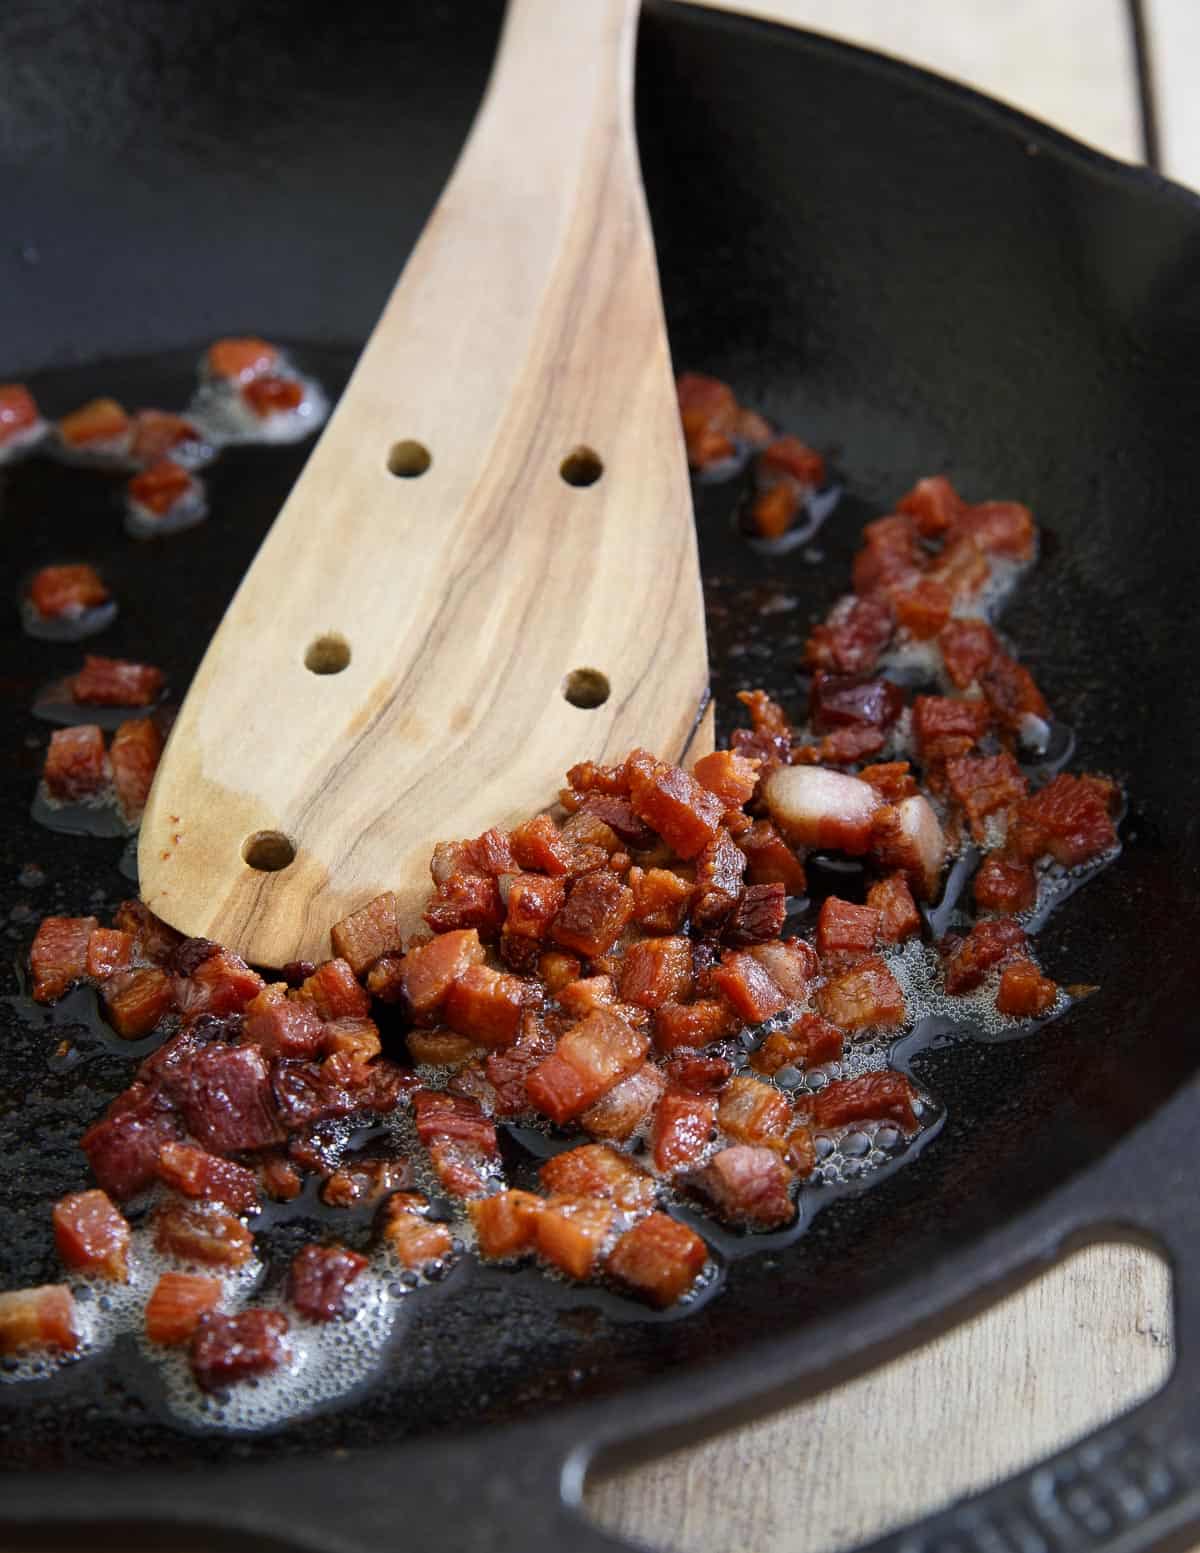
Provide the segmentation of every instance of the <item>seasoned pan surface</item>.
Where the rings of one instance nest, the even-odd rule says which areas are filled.
[[[723,1291],[687,1320],[646,1319],[592,1291],[556,1291],[538,1276],[467,1267],[413,1301],[384,1376],[354,1403],[235,1446],[238,1458],[398,1441],[633,1389],[644,1379],[702,1367],[825,1318],[853,1325],[858,1302],[907,1278],[936,1278],[938,1261],[1035,1204],[1144,1120],[1194,1071],[1196,991],[1198,638],[1193,496],[1200,441],[1195,360],[1200,334],[1200,214],[1188,197],[1112,166],[975,99],[848,50],[664,6],[646,15],[639,55],[639,132],[676,361],[732,380],[743,398],[832,454],[849,494],[821,539],[822,562],[754,555],[730,530],[731,487],[702,488],[698,511],[716,690],[725,719],[737,688],[759,683],[796,708],[799,642],[844,579],[859,527],[923,473],[946,468],[968,496],[1026,499],[1047,533],[1042,561],[1004,620],[1057,711],[1079,732],[1078,766],[1113,770],[1131,791],[1124,857],[1062,911],[1040,940],[1050,973],[1103,991],[1034,1039],[925,1052],[914,1070],[948,1109],[939,1136],[880,1189],[829,1207],[790,1249],[730,1263]],[[0,16],[0,95],[13,128],[2,165],[10,240],[0,259],[2,373],[28,377],[52,414],[105,390],[142,402],[180,402],[205,339],[240,328],[282,339],[336,391],[450,165],[481,87],[499,13],[494,6],[358,7],[335,20],[315,5],[162,5],[60,6],[68,26],[42,31],[33,5]],[[109,575],[123,612],[100,649],[161,662],[180,689],[302,461],[303,451],[230,452],[212,474],[212,521],[158,546],[125,540],[106,480],[33,462],[0,473],[1,573],[14,596],[21,573],[53,559],[92,559]],[[87,1062],[66,1075],[47,1070],[48,1038],[12,1003],[0,1006],[0,1288],[55,1276],[47,1203],[86,1181],[78,1134],[128,1076],[129,1063],[82,1040]],[[0,621],[6,737],[0,765],[0,900],[14,960],[47,910],[104,910],[127,892],[116,842],[68,842],[25,819],[47,731],[28,714],[36,687],[70,668],[79,650],[27,642],[11,605]],[[186,1434],[163,1412],[154,1377],[126,1342],[45,1386],[0,1388],[0,1459],[14,1467],[229,1459],[228,1438]],[[35,890],[16,882],[31,861],[48,876]]]

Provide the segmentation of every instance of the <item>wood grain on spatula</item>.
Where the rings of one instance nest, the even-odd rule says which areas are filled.
[[[467,837],[549,807],[570,763],[618,759],[638,743],[677,760],[691,742],[708,687],[704,624],[690,492],[631,113],[636,0],[514,0],[487,95],[460,160],[372,335],[343,398],[215,635],[177,720],[145,814],[138,853],[143,897],[154,910],[185,932],[220,939],[260,965],[327,955],[329,926],[379,892],[395,888],[414,924],[430,887],[427,859],[436,840]]]

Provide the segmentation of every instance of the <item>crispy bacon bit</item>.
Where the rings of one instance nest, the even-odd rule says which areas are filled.
[[[498,1150],[495,1128],[475,1100],[442,1092],[419,1089],[412,1097],[418,1137],[428,1150],[431,1163],[443,1187],[452,1195],[466,1197],[481,1195],[495,1172]]]
[[[733,1034],[738,1028],[738,1017],[732,1006],[723,998],[701,998],[687,1004],[665,1004],[654,1012],[654,1043],[660,1052],[669,1053],[681,1048],[698,1048]]]
[[[188,1144],[168,1141],[161,1149],[158,1162],[158,1176],[165,1184],[186,1197],[219,1203],[239,1213],[253,1213],[259,1210],[258,1182],[254,1172],[241,1165]]]
[[[164,740],[156,724],[148,717],[122,722],[114,734],[109,753],[113,784],[120,807],[127,821],[132,824],[140,820],[163,749]]]
[[[691,915],[694,926],[702,932],[716,928],[732,910],[740,893],[746,862],[745,855],[723,829],[700,851],[695,864],[695,884],[692,895]]]
[[[670,1083],[664,1091],[655,1108],[650,1137],[650,1146],[655,1167],[665,1174],[696,1164],[714,1137],[718,1102],[715,1095]]]
[[[584,1281],[593,1272],[613,1223],[614,1209],[611,1204],[592,1197],[555,1196],[549,1199],[533,1221],[537,1250],[541,1257],[571,1278]]]
[[[777,1073],[783,1066],[815,1067],[841,1059],[844,1043],[843,1032],[816,1014],[803,1014],[786,1032],[775,1032],[750,1056],[750,1064],[755,1070],[768,1076]]]
[[[671,934],[677,932],[685,917],[693,886],[689,881],[673,871],[660,868],[647,869],[631,868],[628,879],[633,895],[633,918],[645,932]]]
[[[698,1093],[715,1093],[721,1090],[731,1077],[733,1070],[732,1063],[725,1057],[686,1050],[669,1059],[665,1066],[667,1079],[673,1087],[685,1089]]]
[[[281,1130],[274,1103],[270,1073],[262,1054],[252,1046],[234,1047],[214,1043],[195,1054],[176,1081],[177,1102],[190,1132],[202,1146],[219,1153],[263,1148],[281,1140]]]
[[[468,1211],[475,1229],[479,1254],[487,1259],[508,1259],[532,1253],[537,1246],[537,1221],[544,1207],[544,1200],[526,1191],[508,1189],[489,1197],[470,1201]]]
[[[656,762],[631,769],[631,798],[634,811],[681,859],[695,858],[716,835],[724,810],[722,801],[681,768]]]
[[[85,655],[83,668],[68,681],[71,697],[78,704],[133,708],[151,705],[158,697],[164,685],[164,675],[160,669],[146,664],[94,655]]]
[[[758,467],[760,474],[776,477],[784,476],[809,489],[817,489],[824,484],[826,473],[823,456],[792,435],[775,437],[759,454]]]
[[[870,956],[828,981],[817,993],[817,1003],[823,1016],[844,1029],[854,1031],[875,1026],[889,1027],[902,1024],[907,1016],[903,992],[884,960],[877,956]]]
[[[126,487],[129,498],[139,506],[157,517],[164,517],[198,484],[188,471],[170,458],[162,457],[130,479]]]
[[[746,880],[750,885],[782,884],[787,896],[802,896],[806,888],[806,878],[804,866],[769,820],[759,819],[738,838],[738,844],[746,859]]]
[[[841,674],[864,674],[872,670],[891,638],[893,627],[892,613],[888,605],[874,598],[861,598],[850,594],[837,605],[824,623],[813,628],[805,648],[805,665],[812,669],[824,669]]]
[[[747,515],[750,530],[762,539],[778,539],[789,531],[801,506],[802,497],[794,482],[786,478],[777,480],[758,490],[751,500]]]
[[[516,936],[539,944],[546,936],[554,919],[562,909],[565,899],[565,889],[561,880],[534,873],[508,875],[504,932],[505,938]]]
[[[242,398],[255,414],[265,419],[273,415],[294,410],[303,402],[303,390],[301,384],[293,378],[271,375],[262,375],[254,378],[240,389]]]
[[[897,625],[907,631],[912,638],[919,641],[928,640],[938,636],[949,619],[953,600],[949,590],[942,583],[927,577],[921,577],[910,586],[891,592],[891,601]]]
[[[553,1156],[540,1167],[539,1179],[550,1194],[584,1197],[601,1197],[609,1199],[627,1213],[649,1209],[655,1201],[656,1191],[654,1179],[625,1155],[603,1144],[587,1144]]]
[[[510,834],[510,844],[515,862],[520,868],[555,876],[562,876],[569,872],[572,861],[572,852],[569,842],[563,840],[558,828],[548,814],[540,814],[516,827]]]
[[[1010,915],[1029,909],[1035,903],[1037,896],[1037,881],[1032,866],[1027,862],[992,854],[985,858],[973,881],[973,894],[978,910]]]
[[[791,723],[783,707],[760,689],[738,692],[738,700],[747,707],[751,718],[753,730],[756,734],[767,734],[779,737],[790,742],[792,735]]]
[[[272,345],[258,337],[230,337],[216,341],[208,348],[204,363],[206,371],[210,376],[238,383],[245,383],[271,370],[278,360],[278,350]]]
[[[136,941],[136,958],[158,964],[165,964],[182,938],[181,934],[157,917],[140,900],[128,900],[118,906],[113,922],[115,928],[131,933]]]
[[[995,918],[977,922],[965,938],[948,934],[939,947],[944,957],[945,988],[951,994],[966,993],[980,986],[992,968],[1022,956],[1026,946],[1026,934],[1019,924],[1010,918]]]
[[[204,1013],[220,1017],[241,1012],[264,988],[264,980],[237,955],[205,940],[185,940],[174,951],[173,964],[180,973],[176,978],[175,991],[180,1010],[186,1019],[193,1019]]]
[[[415,1193],[398,1193],[387,1200],[382,1209],[380,1235],[402,1265],[411,1270],[420,1270],[433,1264],[443,1262],[451,1256],[454,1248],[450,1226],[443,1222],[428,1218],[429,1204],[425,1198]]]
[[[695,373],[683,373],[678,376],[676,386],[689,465],[694,469],[703,469],[733,456],[735,449],[734,439],[738,422],[738,404],[731,388],[720,380]]]
[[[885,802],[895,803],[918,792],[917,784],[911,773],[911,769],[907,760],[865,766],[859,773],[859,779],[869,784]]]
[[[664,1309],[676,1303],[689,1291],[707,1261],[707,1246],[694,1231],[662,1212],[654,1212],[621,1235],[607,1259],[606,1270],[614,1278],[652,1305]]]
[[[1009,965],[1002,971],[996,997],[996,1009],[1003,1015],[1018,1018],[1036,1018],[1048,1013],[1057,1002],[1058,988],[1054,981],[1044,976],[1032,962],[1026,959],[1020,959]]]
[[[551,926],[550,935],[554,942],[585,957],[594,957],[606,953],[613,945],[632,916],[633,908],[633,893],[606,869],[582,875],[571,887],[566,902]]]
[[[956,526],[965,510],[965,505],[948,479],[943,475],[922,478],[898,503],[898,511],[911,516],[922,538],[937,538]]]
[[[426,923],[435,933],[447,935],[452,932],[475,929],[482,936],[490,938],[500,929],[504,914],[497,880],[489,875],[475,872],[457,872],[437,884],[434,896],[423,916]]]
[[[715,795],[727,810],[742,807],[754,794],[758,782],[759,761],[728,750],[714,751],[695,762],[693,776],[704,788]]]
[[[663,1091],[665,1083],[661,1070],[653,1063],[647,1062],[621,1080],[578,1118],[579,1125],[593,1137],[621,1142],[627,1141],[649,1116]]]
[[[792,1105],[777,1088],[745,1074],[732,1077],[721,1094],[717,1114],[718,1125],[729,1136],[741,1143],[782,1143],[792,1128],[794,1120]]]
[[[643,940],[630,946],[623,959],[620,987],[620,995],[624,1001],[649,1009],[656,1009],[669,1002],[681,1002],[689,995],[692,985],[692,948],[690,939],[676,936]]]
[[[235,1215],[212,1203],[172,1203],[156,1211],[153,1220],[155,1245],[158,1250],[186,1261],[218,1266],[237,1267],[248,1261],[253,1253],[253,1238],[248,1228]]]
[[[603,974],[577,980],[560,989],[558,996],[559,1005],[566,1014],[577,1020],[583,1019],[598,1008],[610,1007],[617,1001],[615,985],[611,976]]]
[[[919,573],[922,557],[918,547],[916,531],[911,521],[904,515],[892,514],[869,523],[863,530],[864,546],[855,556],[852,567],[852,585],[855,593],[864,597],[879,593],[886,593],[908,585]]]
[[[289,999],[285,982],[279,982],[266,987],[247,1005],[243,1034],[246,1042],[257,1047],[268,1057],[312,1057],[322,1045],[324,1028],[320,1015],[313,1003],[306,999]]]
[[[991,570],[985,553],[971,534],[959,532],[950,536],[939,555],[929,568],[929,575],[946,586],[956,598],[969,598],[987,583]]]
[[[67,1195],[59,1200],[53,1211],[54,1236],[58,1253],[65,1266],[124,1283],[128,1277],[127,1254],[131,1233],[129,1224],[104,1191],[94,1189]]]
[[[755,1024],[781,1011],[787,1004],[787,998],[758,958],[746,951],[729,951],[723,955],[720,964],[711,971],[710,978],[714,988],[722,994],[745,1021]]]
[[[810,716],[814,730],[821,732],[847,727],[889,728],[896,720],[904,706],[904,694],[899,686],[887,680],[832,674],[819,670],[814,674],[810,698]]]
[[[385,892],[334,925],[331,931],[331,939],[334,955],[348,964],[356,977],[364,975],[376,961],[386,954],[401,954],[402,942],[397,916],[397,902],[394,892]]]
[[[93,724],[56,729],[51,735],[42,775],[47,792],[52,798],[64,801],[77,801],[94,797],[104,790],[110,779],[110,770],[101,729]]]
[[[0,384],[0,448],[28,431],[40,421],[40,415],[34,399],[24,384],[18,383]]]
[[[145,1086],[136,1085],[113,1102],[105,1116],[84,1133],[80,1144],[101,1187],[113,1197],[124,1202],[155,1180],[159,1152],[163,1144],[178,1137],[182,1130],[178,1118],[166,1108],[160,1098]]]
[[[968,819],[975,840],[985,840],[987,832],[986,820],[991,815],[1012,810],[1015,805],[1028,792],[1028,783],[1012,755],[1002,753],[990,756],[968,755],[952,757],[945,764],[946,783],[951,795],[962,807]]]
[[[813,1124],[818,1128],[833,1130],[866,1120],[893,1121],[908,1135],[917,1129],[917,1120],[913,1107],[917,1092],[909,1079],[899,1072],[886,1070],[867,1073],[853,1079],[833,1081],[815,1095],[813,1102]]]
[[[797,845],[816,848],[828,848],[856,855],[864,854],[870,846],[872,817],[880,802],[878,795],[870,785],[853,776],[815,768],[798,766],[782,768],[772,773],[765,786],[765,798],[773,820],[787,839]]]
[[[786,892],[783,883],[747,885],[740,893],[736,903],[722,930],[723,941],[735,948],[762,944],[776,939],[783,927],[786,917]]]
[[[881,869],[901,871],[917,895],[923,900],[935,900],[940,893],[942,870],[947,856],[947,847],[943,831],[931,804],[923,795],[917,794],[892,805],[885,805],[876,810],[872,818],[871,848],[875,861]]]
[[[407,1032],[406,1041],[411,1059],[415,1063],[438,1067],[456,1067],[479,1055],[482,1048],[468,1037],[444,1030],[428,1030],[414,1029]]]
[[[879,935],[881,919],[879,911],[868,905],[860,906],[830,895],[823,903],[818,916],[816,944],[819,956],[836,955],[859,958],[872,953]]]
[[[913,729],[921,759],[928,765],[969,751],[988,729],[992,717],[987,702],[921,695],[916,697],[913,706]]]
[[[335,1242],[324,1246],[310,1245],[303,1247],[293,1260],[289,1272],[289,1298],[302,1316],[311,1321],[329,1321],[343,1313],[346,1290],[368,1265],[367,1258]]]
[[[351,967],[344,959],[336,958],[324,962],[304,981],[299,990],[299,997],[311,999],[322,1019],[357,1018],[366,1017],[370,1011],[370,1001],[366,992],[358,982]]]
[[[133,935],[114,929],[97,928],[89,935],[86,959],[86,973],[89,979],[101,981],[117,971],[131,967],[135,946]]]
[[[88,949],[91,937],[98,927],[98,919],[94,917],[76,917],[47,916],[40,924],[30,950],[29,963],[32,980],[31,994],[35,1001],[44,1003],[55,1002],[75,982],[83,979],[88,972]]]
[[[1093,777],[1061,774],[1040,791],[1024,800],[1018,807],[1016,819],[1009,832],[1008,849],[1018,858],[1031,861],[1046,853],[1068,868],[1078,866],[1111,850],[1116,845],[1117,835],[1110,813],[1110,807],[1115,791],[1113,784]]]
[[[44,1285],[36,1287],[0,1293],[0,1355],[15,1353],[27,1348],[40,1347],[73,1350],[79,1342],[78,1318],[74,1299],[67,1285]]]
[[[132,420],[132,440],[129,455],[137,462],[144,465],[152,464],[170,454],[172,450],[183,444],[201,442],[201,436],[196,426],[184,418],[173,413],[154,409],[136,411]]]
[[[95,569],[89,564],[67,564],[44,567],[36,573],[29,584],[28,598],[35,611],[44,619],[75,618],[108,602],[111,595]]]
[[[209,1312],[200,1318],[191,1341],[190,1364],[195,1381],[204,1391],[217,1391],[228,1385],[272,1370],[287,1359],[289,1351],[285,1339],[288,1328],[287,1317],[278,1311],[253,1309],[230,1315]]]
[[[451,1029],[484,1046],[499,1047],[510,1045],[517,1037],[523,1010],[537,996],[537,989],[521,977],[499,973],[483,964],[471,965],[450,985],[444,1004],[443,1016]]]
[[[526,1093],[535,1107],[560,1125],[588,1109],[624,1075],[641,1064],[650,1043],[645,1034],[632,1028],[624,1019],[606,1009],[598,1009],[562,1036],[554,1052],[535,1067],[526,1079]]]
[[[949,622],[941,632],[938,643],[947,674],[957,688],[965,690],[980,679],[1001,649],[992,628],[983,621],[974,619],[956,619]]]
[[[1049,720],[1050,712],[1044,697],[1027,669],[1006,654],[997,652],[981,677],[981,688],[998,726],[1020,737],[1029,718],[1044,722]]]
[[[216,1308],[221,1298],[221,1283],[216,1279],[201,1275],[168,1272],[160,1276],[145,1308],[145,1330],[149,1341],[168,1346],[184,1343],[191,1339],[201,1318]]]
[[[879,912],[879,937],[886,942],[899,942],[919,932],[921,919],[908,884],[903,874],[897,873],[873,882],[867,893],[867,906]]]
[[[634,814],[632,806],[627,798],[600,794],[591,794],[582,800],[578,813],[599,821],[608,827],[623,844],[640,849],[653,845],[655,839],[653,833],[645,823]]]
[[[175,1006],[175,994],[172,979],[158,966],[143,969],[114,972],[102,985],[101,991],[107,1019],[117,1035],[124,1039],[139,1039],[151,1033],[159,1023]]]
[[[119,444],[129,437],[131,428],[130,420],[122,406],[112,398],[101,397],[92,400],[62,418],[57,425],[58,437],[68,447],[80,449],[97,447],[102,444]]]
[[[960,517],[958,526],[961,531],[969,534],[984,552],[1023,561],[1032,559],[1036,543],[1036,530],[1030,510],[1022,504],[1011,501],[989,501],[969,507]]]
[[[277,1202],[292,1202],[299,1196],[303,1188],[303,1182],[300,1171],[284,1156],[265,1157],[260,1166],[263,1189],[268,1197]]]
[[[736,1144],[718,1152],[704,1169],[693,1175],[691,1184],[712,1203],[719,1217],[728,1222],[743,1223],[764,1229],[778,1227],[793,1220],[795,1209],[790,1193],[792,1174],[777,1152],[768,1147]]]

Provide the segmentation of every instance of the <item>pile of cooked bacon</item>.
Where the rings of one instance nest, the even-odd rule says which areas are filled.
[[[262,976],[217,944],[182,937],[132,901],[104,928],[93,918],[46,918],[30,952],[34,998],[52,1002],[80,980],[93,984],[117,1036],[165,1038],[81,1142],[100,1189],[68,1197],[55,1210],[59,1248],[68,1267],[120,1278],[130,1229],[119,1207],[155,1186],[154,1244],[194,1270],[165,1274],[146,1311],[152,1340],[189,1343],[195,1377],[208,1388],[272,1367],[286,1354],[286,1317],[279,1311],[219,1312],[220,1284],[194,1267],[234,1267],[252,1256],[251,1220],[263,1198],[293,1199],[314,1172],[330,1206],[378,1204],[378,1240],[411,1269],[453,1256],[452,1227],[412,1185],[416,1161],[469,1217],[481,1257],[534,1258],[574,1280],[600,1279],[662,1308],[686,1296],[708,1261],[704,1240],[665,1208],[687,1197],[728,1225],[775,1230],[794,1219],[796,1187],[815,1169],[815,1137],[877,1122],[909,1136],[919,1128],[919,1097],[906,1076],[886,1069],[796,1092],[803,1070],[839,1062],[845,1041],[900,1030],[911,1017],[890,956],[924,927],[918,904],[938,899],[950,849],[967,831],[990,847],[974,886],[978,921],[940,944],[945,992],[962,995],[988,985],[1002,1015],[1035,1018],[1059,1003],[1059,988],[1037,968],[1015,913],[1033,903],[1039,867],[1094,861],[1115,849],[1116,786],[1102,777],[1061,775],[1034,793],[1013,754],[1037,690],[983,622],[954,615],[995,556],[1024,552],[1034,541],[1026,510],[1007,503],[965,508],[944,481],[922,481],[895,516],[870,525],[854,571],[857,589],[810,637],[812,742],[763,692],[743,693],[753,724],[687,771],[637,749],[619,766],[576,765],[568,774],[558,813],[435,848],[425,931],[402,937],[394,896],[384,894],[334,927],[331,959]],[[869,671],[902,632],[939,646],[950,693],[916,697],[910,727],[924,792],[906,758],[843,769],[884,751],[903,723],[905,692]],[[308,1320],[333,1317],[368,1259],[338,1244],[306,1248],[291,1268],[291,1305]],[[70,1345],[75,1329],[66,1285],[0,1295],[0,1352],[34,1340]],[[862,860],[864,901],[827,897],[805,935],[787,936],[788,900],[806,892],[805,856],[817,850]],[[540,1165],[536,1191],[508,1185],[497,1123],[549,1126],[570,1145]],[[384,1159],[341,1158],[347,1123],[407,1111],[415,1142]]]

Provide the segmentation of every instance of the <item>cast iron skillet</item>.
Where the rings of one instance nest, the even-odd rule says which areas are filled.
[[[465,1268],[415,1306],[393,1366],[351,1404],[264,1438],[195,1437],[170,1424],[130,1343],[41,1387],[0,1388],[0,1526],[26,1544],[170,1538],[171,1545],[312,1547],[615,1548],[574,1512],[585,1466],[655,1450],[826,1385],[961,1317],[1079,1241],[1116,1229],[1166,1247],[1177,1272],[1178,1367],[1165,1392],[1083,1444],[880,1547],[1152,1546],[1200,1525],[1200,1211],[1189,1175],[1196,1124],[1197,675],[1195,483],[1199,463],[1200,203],[1151,175],[1121,167],[978,97],[876,57],[745,21],[658,4],[645,15],[639,57],[639,128],[676,361],[733,380],[746,400],[833,453],[851,493],[823,542],[828,566],[754,556],[728,530],[729,490],[706,492],[699,508],[718,695],[761,681],[795,706],[798,640],[844,576],[857,528],[924,472],[948,468],[968,496],[1028,499],[1048,533],[1042,564],[1006,620],[1056,708],[1082,735],[1077,765],[1116,769],[1132,792],[1124,858],[1061,912],[1042,941],[1051,971],[1104,990],[1033,1040],[928,1052],[915,1069],[949,1108],[941,1136],[881,1188],[828,1209],[789,1251],[732,1263],[723,1292],[687,1321],[643,1319],[586,1292],[556,1297],[540,1277]],[[219,333],[251,329],[288,342],[337,389],[448,169],[480,93],[499,18],[496,5],[389,6],[229,0],[61,0],[55,8],[14,0],[0,11],[3,210],[0,317],[4,375],[31,376],[52,414],[110,388],[138,403],[182,399],[199,345]],[[303,456],[247,449],[218,466],[209,525],[156,546],[124,539],[104,479],[27,463],[2,476],[4,578],[55,558],[90,558],[109,572],[124,610],[100,649],[151,657],[181,686]],[[47,1071],[51,1039],[5,1005],[0,1093],[0,1288],[55,1276],[46,1204],[86,1180],[77,1135],[128,1075],[129,1063],[80,1041],[90,1059],[67,1077]],[[47,730],[27,715],[34,686],[73,665],[78,649],[29,644],[3,614],[2,905],[16,954],[46,910],[104,910],[124,893],[113,842],[66,843],[23,819]],[[770,591],[797,599],[793,611],[754,613]],[[47,870],[40,890],[14,882],[30,860]]]

